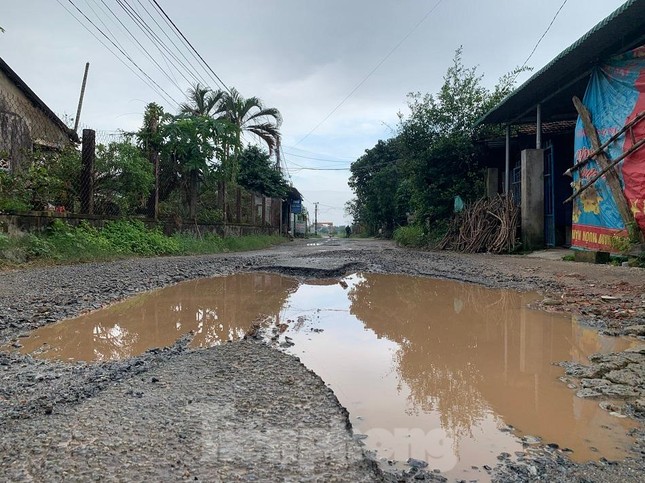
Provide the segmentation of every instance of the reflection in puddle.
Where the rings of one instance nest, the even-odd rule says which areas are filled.
[[[452,476],[481,478],[481,474],[470,470],[471,465],[495,465],[497,454],[524,450],[518,436],[531,434],[574,450],[572,459],[623,458],[631,440],[624,433],[635,423],[612,417],[592,401],[579,399],[557,379],[564,372],[551,362],[571,359],[584,362],[591,353],[624,350],[630,343],[622,339],[604,337],[571,321],[569,317],[530,310],[526,307],[536,296],[451,282],[404,276],[370,274],[354,275],[339,281],[318,281],[299,284],[296,280],[276,275],[254,273],[187,282],[135,298],[94,313],[40,329],[22,341],[25,352],[41,351],[40,356],[62,359],[105,360],[135,355],[149,348],[169,345],[187,331],[195,332],[194,346],[208,346],[241,337],[258,318],[280,333],[279,343],[287,336],[296,344],[288,350],[326,381],[349,412],[356,432],[366,435],[365,444],[381,457],[403,460],[412,457],[424,460]],[[509,425],[517,432],[499,431]]]
[[[206,347],[241,338],[255,320],[278,316],[289,295],[298,288],[297,280],[276,275],[257,273],[190,281],[134,297],[101,310],[38,329],[27,338],[21,340],[23,353],[39,352],[39,357],[62,360],[105,361],[135,356],[153,348],[170,346],[180,337],[192,331],[195,335],[191,345],[195,347]]]

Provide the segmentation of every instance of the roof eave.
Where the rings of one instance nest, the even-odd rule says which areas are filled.
[[[581,66],[576,73],[574,81],[569,81],[571,86],[575,81],[590,75],[593,67],[606,58],[610,53],[598,54],[593,44],[598,42],[599,38],[606,37],[614,38],[613,30],[621,31],[622,23],[628,23],[633,19],[645,18],[645,0],[630,0],[596,25],[585,34],[503,99],[476,122],[476,126],[488,124],[514,123],[530,110],[530,98],[536,98],[535,92],[549,92],[549,88],[553,85],[562,86],[569,73],[565,68],[578,57],[583,59],[577,63]],[[636,37],[643,30],[635,25],[629,33],[635,36],[621,47],[625,50],[636,47],[645,41],[645,34]],[[519,106],[516,112],[509,113],[508,105],[516,102]],[[560,79],[556,79],[557,73],[551,72],[556,68],[564,70]],[[544,80],[543,76],[548,73],[553,74],[553,79]],[[544,100],[538,98],[533,107]],[[613,48],[620,48],[617,41]],[[529,98],[523,102],[522,97]],[[607,28],[612,29],[608,33]]]
[[[50,120],[56,124],[68,137],[73,143],[79,143],[80,140],[76,132],[68,127],[34,92],[6,62],[0,57],[0,70],[15,84],[17,88],[23,92],[33,105],[45,113]]]

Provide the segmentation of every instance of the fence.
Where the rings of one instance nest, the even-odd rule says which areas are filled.
[[[245,233],[244,227],[255,227],[271,233],[279,232],[282,220],[282,200],[267,197],[250,192],[237,185],[221,181],[215,172],[200,170],[187,171],[167,160],[160,161],[159,157],[146,159],[127,133],[111,133],[84,129],[80,149],[70,142],[50,146],[34,143],[31,135],[20,139],[20,148],[15,148],[16,135],[1,138],[7,147],[0,157],[5,160],[4,169],[0,170],[0,211],[13,214],[47,211],[45,221],[34,223],[39,226],[54,216],[76,220],[84,217],[89,220],[114,219],[135,216],[145,220],[162,222],[170,231],[204,229],[227,234]],[[34,122],[31,127],[22,121],[29,133],[34,132]],[[6,114],[0,104],[0,119]],[[20,130],[12,129],[11,133],[20,134]]]

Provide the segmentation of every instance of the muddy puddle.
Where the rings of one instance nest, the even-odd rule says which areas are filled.
[[[251,273],[186,282],[127,300],[91,314],[41,328],[21,341],[23,352],[60,360],[102,361],[133,356],[151,348],[171,345],[181,335],[194,332],[193,347],[207,347],[243,337],[252,327],[261,324],[267,342],[298,357],[333,389],[341,403],[349,410],[355,433],[381,459],[403,461],[410,457],[428,461],[430,469],[437,468],[448,475],[468,480],[485,476],[471,467],[495,466],[498,454],[527,451],[522,436],[571,449],[570,457],[577,461],[624,458],[631,443],[625,432],[636,423],[611,416],[593,401],[580,399],[557,378],[564,373],[553,361],[573,360],[585,363],[591,353],[624,350],[632,343],[626,339],[605,337],[578,325],[571,317],[531,310],[526,307],[537,295],[490,289],[472,285],[405,276],[360,273],[338,280],[319,280],[303,282],[273,274]]]

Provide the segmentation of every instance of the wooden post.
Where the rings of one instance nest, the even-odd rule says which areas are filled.
[[[586,106],[582,103],[578,97],[574,96],[572,100],[577,111],[580,116],[586,135],[590,140],[593,151],[599,151],[595,158],[601,169],[606,169],[610,167],[611,162],[604,151],[599,150],[601,143],[597,132],[592,122],[591,115]],[[622,219],[626,229],[634,225],[635,220],[623,192],[617,172],[613,169],[609,169],[605,176],[606,183],[615,201],[619,213]]]
[[[262,222],[262,226],[265,226],[266,222],[266,198],[263,194],[262,199],[262,219],[261,217]]]
[[[251,193],[250,200],[250,211],[249,224],[254,225],[255,225],[255,213],[256,209],[255,202],[255,193]]]
[[[84,214],[93,214],[94,209],[93,186],[93,178],[95,159],[95,131],[90,129],[84,129],[82,136],[82,162],[80,200],[81,202],[81,212]]]
[[[226,181],[222,181],[222,197],[223,203],[222,208],[223,216],[223,220],[225,224],[228,222],[227,205],[227,185]]]
[[[241,223],[242,211],[242,192],[240,187],[238,185],[236,192],[236,223],[239,224]]]
[[[156,148],[156,146],[152,146],[150,150],[150,160],[154,167],[155,181],[154,193],[153,216],[154,220],[158,222],[159,208],[159,185],[160,181],[159,176],[159,153]],[[150,123],[150,127],[151,137],[155,138],[158,128],[158,117],[152,116]]]
[[[219,180],[217,184],[218,185],[217,194],[217,200],[218,208],[221,210],[222,214],[222,219],[224,223],[226,221],[225,216],[225,203],[224,182],[223,180]]]

